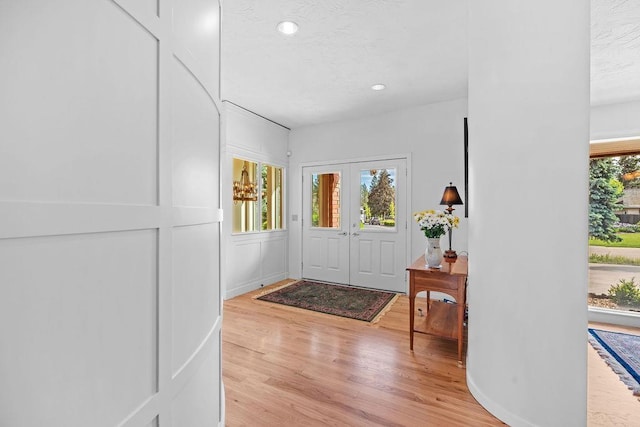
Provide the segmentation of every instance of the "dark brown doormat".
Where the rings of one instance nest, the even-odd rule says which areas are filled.
[[[339,316],[370,322],[377,321],[381,315],[388,311],[398,295],[390,292],[378,291],[348,286],[330,284],[305,280],[301,280],[284,286],[257,297],[258,300],[266,301]]]

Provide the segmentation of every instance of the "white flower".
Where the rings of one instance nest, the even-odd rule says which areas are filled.
[[[451,214],[435,210],[428,210],[419,212],[413,214],[414,219],[423,231],[426,237],[441,237],[449,228],[457,228],[459,223],[459,218]]]

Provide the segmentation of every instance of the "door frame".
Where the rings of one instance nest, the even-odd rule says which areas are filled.
[[[411,153],[402,153],[400,154],[392,154],[367,157],[347,158],[308,162],[303,162],[297,165],[297,171],[302,186],[302,181],[304,174],[303,172],[305,167],[309,167],[328,166],[340,164],[366,162],[404,159],[406,163],[406,175],[405,179],[406,187],[405,207],[406,217],[405,228],[406,226],[405,259],[404,261],[407,266],[411,264],[411,253],[412,235],[410,226],[412,194],[412,157]],[[304,243],[302,227],[298,237],[298,243],[301,250],[304,251]],[[302,195],[300,198],[300,213],[302,214],[304,208]],[[407,276],[405,272],[405,288],[404,293],[407,294],[409,285],[406,279]],[[300,272],[302,273],[304,256],[300,256]]]

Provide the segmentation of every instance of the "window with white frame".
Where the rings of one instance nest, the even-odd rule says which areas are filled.
[[[284,228],[283,221],[283,194],[284,168],[264,163],[237,158],[233,158],[233,232],[238,233],[280,230]]]

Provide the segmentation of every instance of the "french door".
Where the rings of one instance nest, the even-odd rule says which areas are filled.
[[[385,160],[303,167],[303,277],[305,278],[406,293],[405,264],[407,224],[406,207],[406,158]]]

